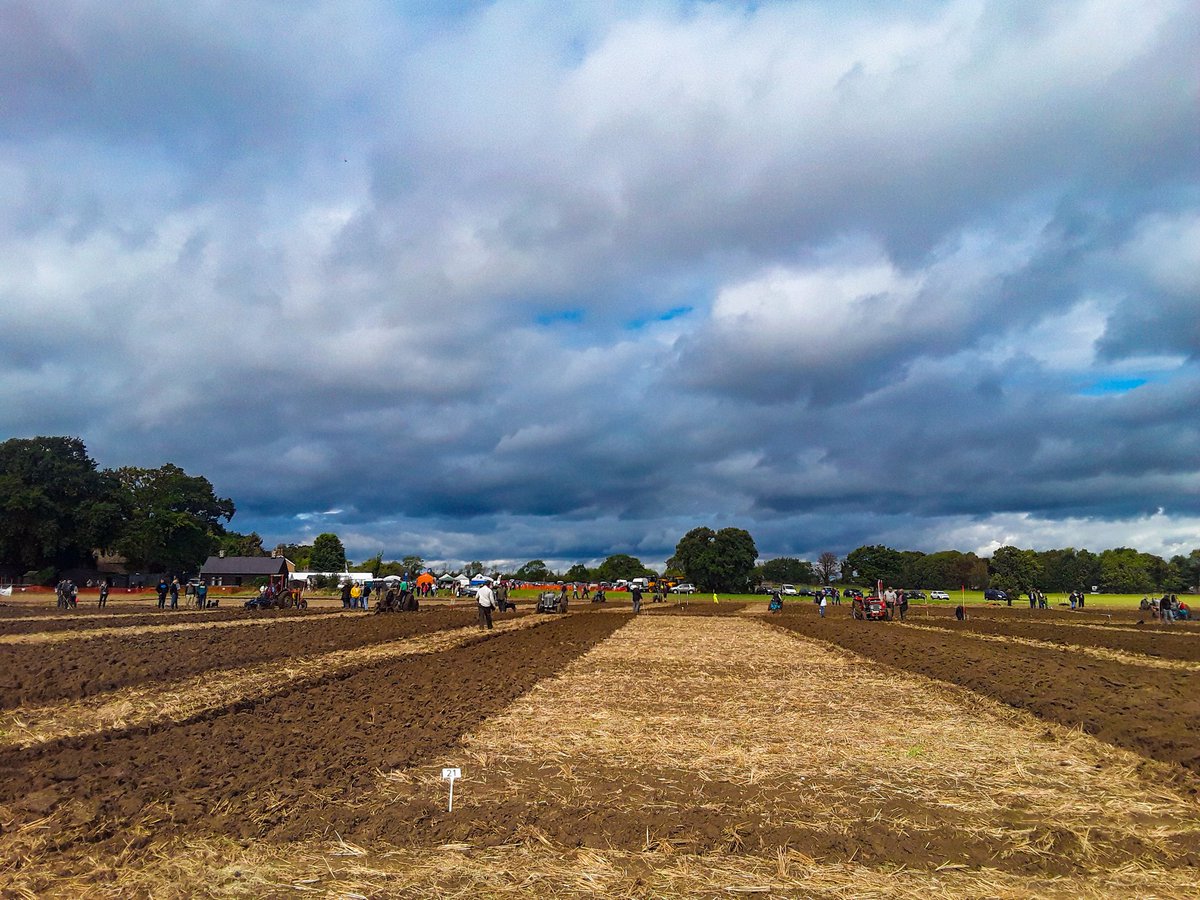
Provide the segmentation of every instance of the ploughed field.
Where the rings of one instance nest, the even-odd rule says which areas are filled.
[[[1193,896],[1200,877],[1200,748],[1196,683],[1200,631],[1103,614],[978,608],[961,624],[941,611],[913,610],[907,623],[855,622],[845,604],[819,618],[810,603],[790,603],[777,615],[758,603],[647,604],[635,619],[626,600],[575,604],[567,615],[503,614],[492,632],[477,629],[473,606],[437,604],[409,614],[217,611],[166,615],[127,608],[81,615],[0,611],[0,896],[629,896]],[[442,768],[460,767],[452,812]]]

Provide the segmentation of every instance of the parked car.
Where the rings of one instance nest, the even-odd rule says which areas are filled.
[[[984,592],[984,600],[992,602],[1005,602],[1009,600],[1009,596],[1005,591],[997,589],[986,589]]]
[[[672,590],[673,593],[688,594],[692,594],[696,593],[696,586],[691,583],[682,583],[675,586]]]
[[[947,601],[951,598],[947,592],[934,590],[930,592],[929,597],[933,600],[943,600]]]
[[[781,595],[790,596],[798,596],[797,588],[791,584],[783,584],[780,589]]]
[[[856,588],[847,588],[843,590],[843,597],[851,599],[863,599],[863,592]]]
[[[925,600],[926,596],[921,590],[913,590],[911,591],[905,591],[905,596],[910,602],[914,600]]]

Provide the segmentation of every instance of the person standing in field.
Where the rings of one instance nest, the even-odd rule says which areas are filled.
[[[898,595],[898,608],[901,621],[904,621],[909,607],[909,601],[906,592],[902,590]]]
[[[168,586],[165,577],[161,577],[156,587],[156,591],[158,600],[157,605],[157,609],[164,610],[166,606],[166,599],[168,590]]]
[[[199,582],[195,588],[195,595],[197,608],[202,609],[207,609],[207,585],[203,582]]]
[[[631,595],[634,615],[640,613],[642,602],[642,593],[641,588],[637,586],[633,586],[631,589]]]
[[[343,583],[341,589],[341,596],[343,608],[347,609],[351,608],[351,586],[348,581]]]
[[[478,619],[481,630],[493,629],[492,615],[495,604],[495,596],[490,586],[486,582],[479,587],[476,595]]]
[[[822,593],[819,602],[819,617],[824,618],[828,602],[828,598],[826,594]]]
[[[362,590],[358,584],[354,583],[350,588],[351,608],[360,608],[360,601],[362,594]]]
[[[174,610],[178,608],[179,589],[180,587],[179,581],[177,577],[173,578],[169,589],[171,601],[170,608]]]
[[[106,579],[102,579],[99,588],[98,608],[104,608],[106,605],[109,592],[109,587]]]

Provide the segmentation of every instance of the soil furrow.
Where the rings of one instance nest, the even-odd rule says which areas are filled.
[[[317,681],[342,671],[405,655],[434,652],[478,637],[477,626],[442,629],[427,620],[428,628],[411,637],[371,644],[356,649],[338,650],[311,656],[289,655],[284,659],[237,668],[214,670],[186,680],[162,684],[155,681],[77,701],[21,709],[0,713],[0,746],[29,747],[46,742],[116,730],[141,729],[161,724],[181,723],[239,703],[255,700],[296,686],[305,681]],[[532,615],[497,622],[497,631],[527,627],[546,622]]]
[[[1061,636],[1058,640],[1037,638],[1005,633],[989,633],[975,629],[960,629],[953,632],[959,636],[1009,645],[1014,644],[1062,652],[1129,665],[1176,672],[1180,674],[1200,672],[1200,662],[1186,660],[1170,659],[1113,649],[1103,646],[1095,646],[1076,643],[1067,636]],[[898,627],[944,631],[936,626],[909,621]]]
[[[317,616],[266,622],[252,620],[204,625],[184,630],[127,631],[57,644],[8,646],[2,649],[4,663],[0,675],[0,709],[87,697],[152,680],[176,680],[208,671],[245,665],[255,662],[357,647],[381,641],[398,639],[431,630],[466,626],[475,620],[473,611],[465,607],[424,609],[412,614]]]
[[[228,608],[201,610],[150,611],[144,605],[139,612],[116,612],[90,611],[85,614],[73,611],[47,615],[0,619],[0,637],[46,633],[81,632],[152,626],[211,623],[257,619],[262,621],[326,615],[340,613],[341,608],[299,610],[295,609],[263,611],[245,609],[239,600]]]
[[[953,633],[981,633],[1008,637],[1012,636],[1050,642],[1070,648],[1081,647],[1118,651],[1150,657],[1188,662],[1200,662],[1200,643],[1192,632],[1185,634],[1165,626],[1152,625],[1139,627],[1103,626],[1076,623],[1052,622],[1039,623],[995,620],[973,617],[961,623],[953,619],[916,617],[910,616],[909,621],[913,624],[944,629]]]

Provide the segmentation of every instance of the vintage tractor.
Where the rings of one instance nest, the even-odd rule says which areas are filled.
[[[307,601],[303,596],[302,587],[297,583],[293,586],[289,586],[286,575],[271,576],[265,590],[245,604],[245,608],[263,609],[307,608]]]
[[[892,620],[893,612],[882,597],[872,596],[854,598],[851,605],[852,618],[863,620]]]
[[[565,605],[561,593],[556,591],[546,591],[539,595],[536,611],[539,613],[560,613],[565,611]]]

